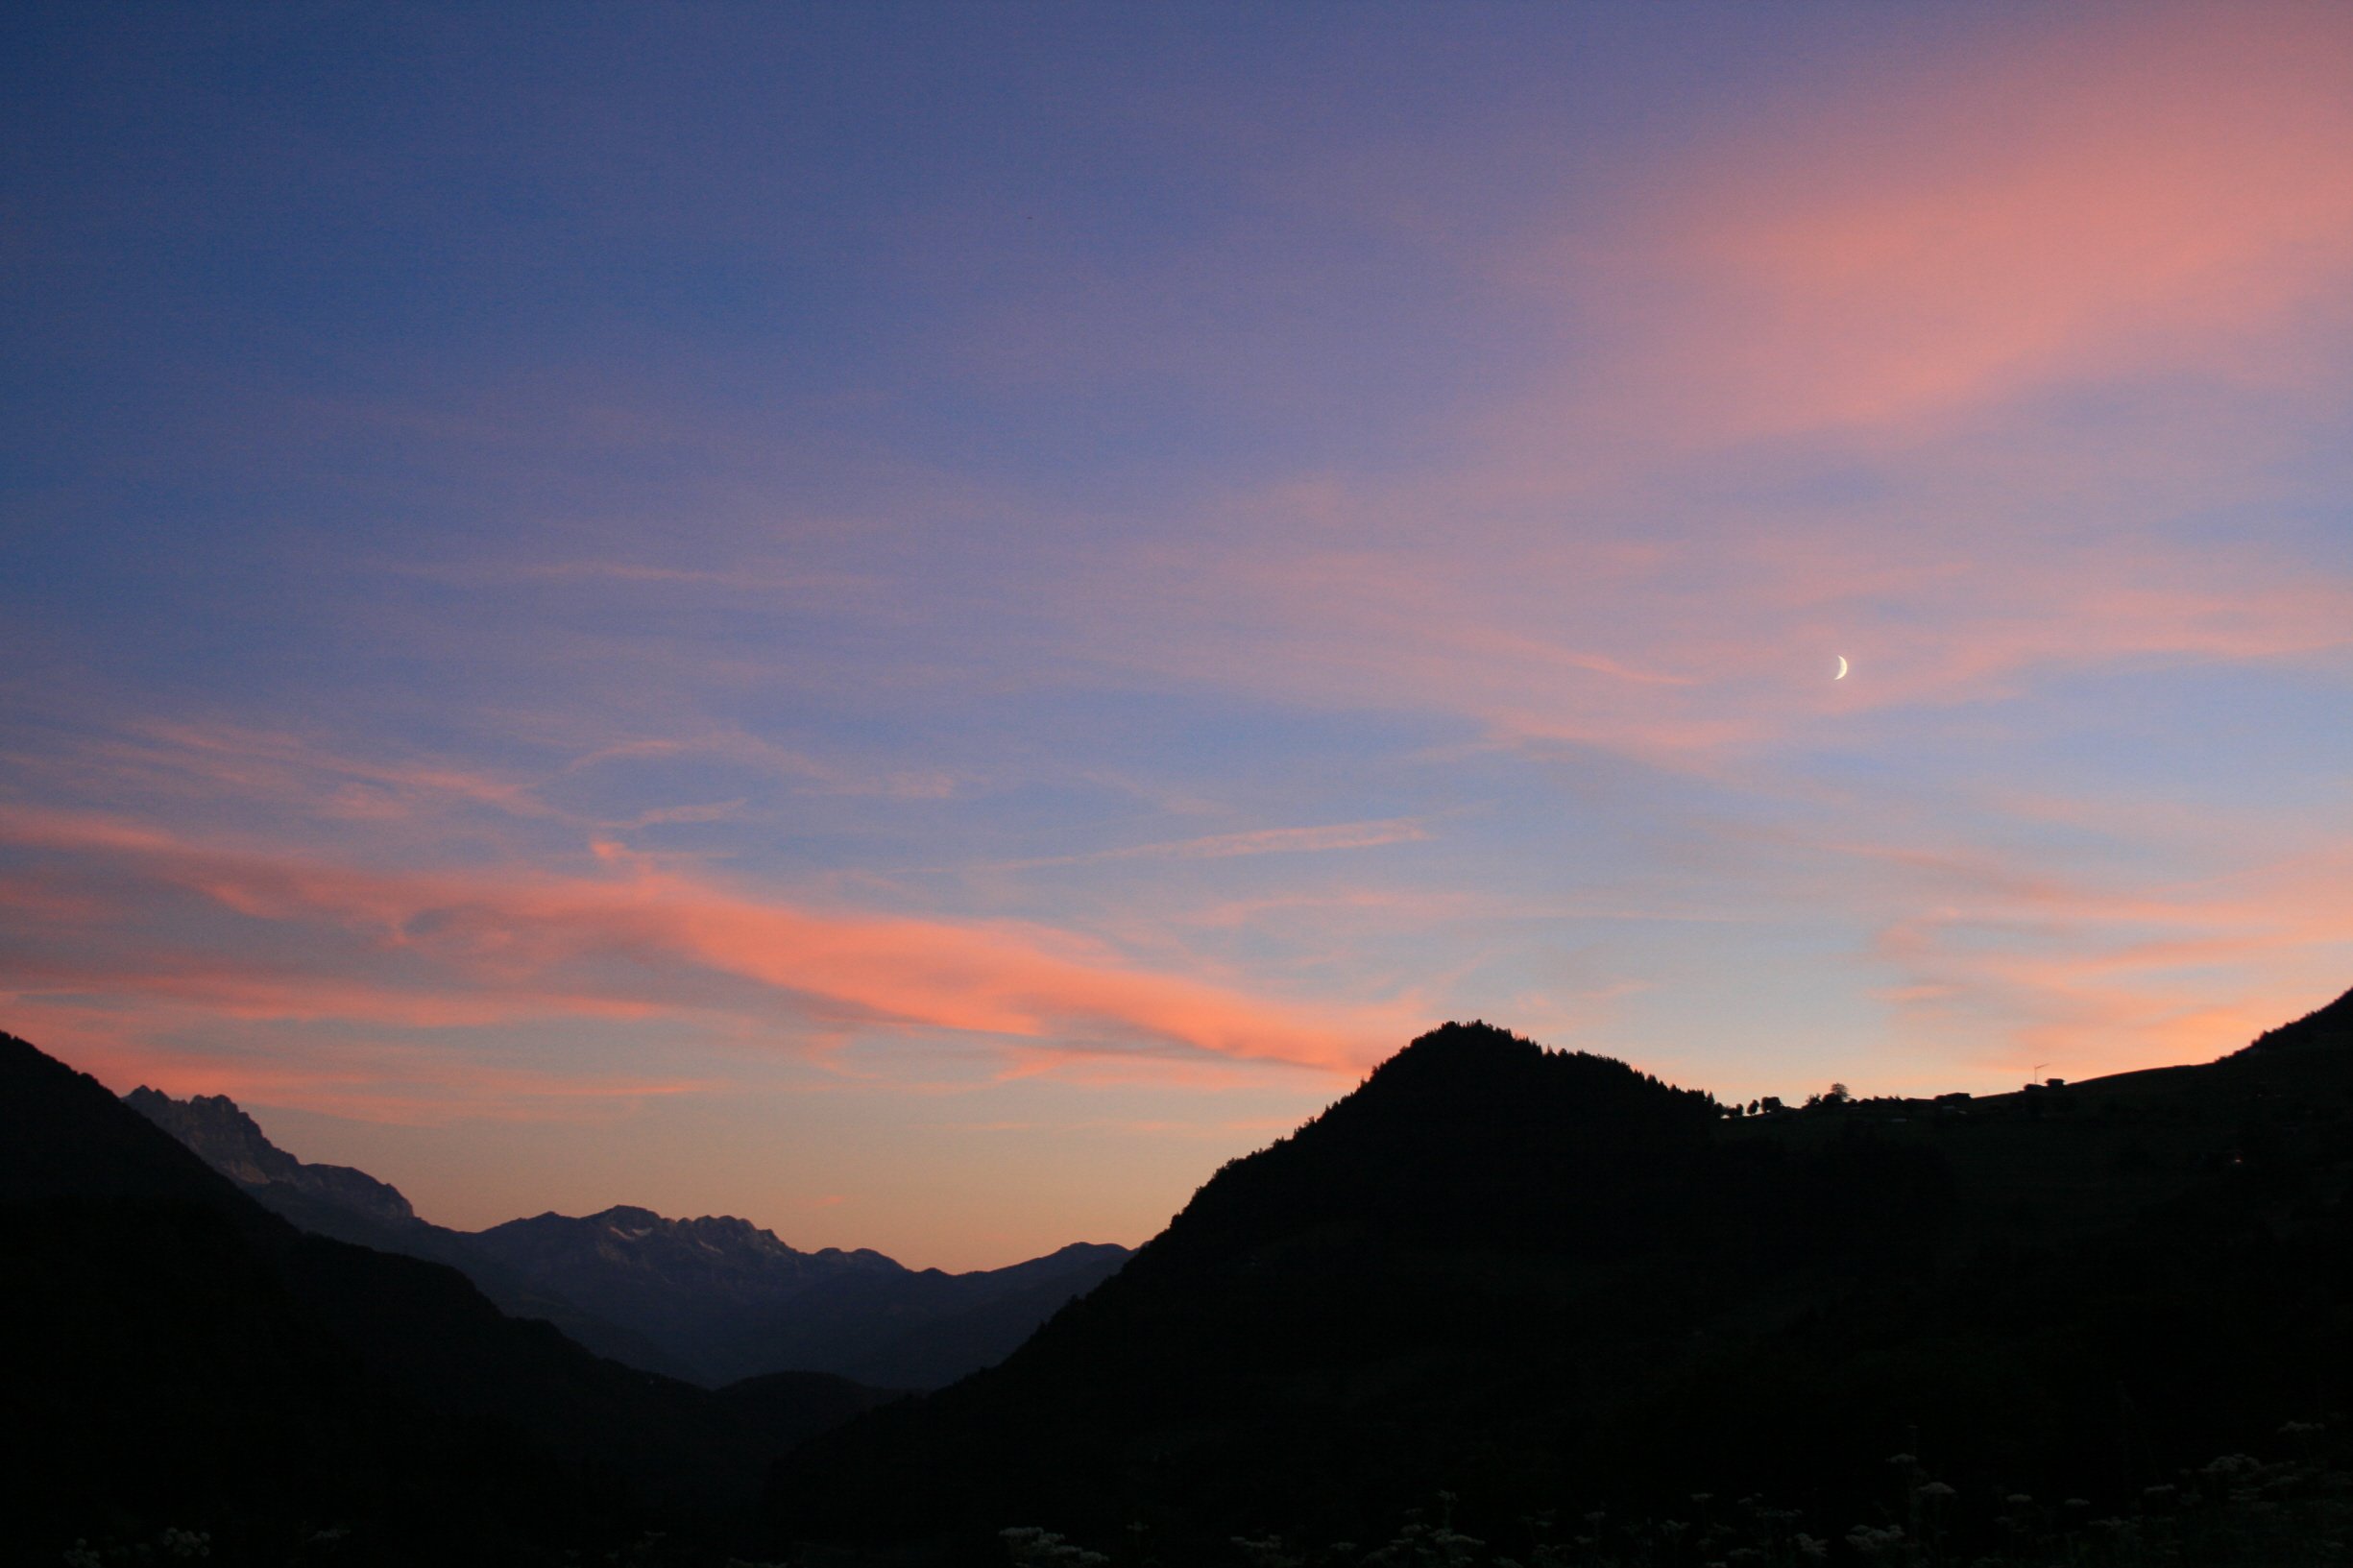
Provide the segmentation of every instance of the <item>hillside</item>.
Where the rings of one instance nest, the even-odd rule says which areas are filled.
[[[1766,1495],[1832,1512],[1883,1507],[1890,1454],[1909,1453],[1953,1486],[2125,1495],[2215,1455],[2257,1449],[2287,1420],[2319,1420],[2353,1393],[2353,1233],[2344,1199],[2353,1161],[2353,1005],[2343,1001],[2224,1061],[1967,1102],[1875,1101],[1749,1118],[1597,1057],[1552,1052],[1485,1025],[1451,1025],[1421,1038],[1294,1136],[1219,1171],[1120,1275],[1059,1315],[1005,1365],[921,1404],[875,1412],[795,1455],[772,1492],[776,1540],[866,1537],[976,1551],[1002,1527],[1033,1523],[1108,1542],[1135,1525],[1168,1546],[1274,1532],[1298,1539],[1374,1539],[1409,1502],[1457,1492],[1473,1533],[1507,1533],[1544,1509],[1684,1508],[1690,1494]]]
[[[508,1318],[452,1269],[297,1232],[97,1084],[17,1039],[0,1034],[0,1261],[11,1283],[12,1332],[0,1339],[0,1386],[9,1389],[10,1420],[0,1424],[0,1463],[17,1499],[11,1544],[52,1542],[45,1558],[79,1535],[138,1534],[164,1525],[212,1529],[226,1560],[284,1561],[321,1530],[351,1537],[369,1560],[514,1560],[522,1548],[592,1547],[648,1525],[722,1527],[775,1453],[881,1397],[833,1377],[783,1377],[719,1395],[594,1358],[545,1324]]]

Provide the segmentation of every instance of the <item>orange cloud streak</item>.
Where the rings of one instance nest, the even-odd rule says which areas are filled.
[[[735,892],[621,855],[604,876],[386,873],[272,854],[206,847],[131,823],[68,813],[0,808],[0,842],[45,855],[51,879],[87,865],[90,888],[134,883],[114,916],[129,921],[142,883],[191,893],[219,910],[340,939],[333,963],[400,961],[418,970],[405,985],[240,964],[210,974],[133,939],[98,974],[12,957],[0,978],[21,992],[97,987],[167,997],[238,1017],[349,1017],[425,1025],[483,1022],[533,1012],[639,1015],[682,1006],[678,985],[699,978],[749,983],[758,997],[837,1022],[961,1030],[1079,1054],[1143,1049],[1353,1073],[1405,1037],[1414,1021],[1403,1008],[1318,1010],[1132,968],[1095,943],[1049,929],[1008,922],[969,924],[809,910]]]

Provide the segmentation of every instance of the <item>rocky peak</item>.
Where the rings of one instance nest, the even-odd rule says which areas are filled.
[[[260,1186],[275,1180],[291,1180],[301,1163],[269,1141],[255,1122],[226,1096],[197,1096],[181,1101],[144,1084],[124,1097],[126,1103],[170,1133],[221,1172],[245,1187]]]
[[[417,1222],[412,1206],[397,1189],[352,1168],[305,1163],[273,1144],[254,1120],[227,1096],[198,1096],[182,1101],[144,1084],[124,1097],[125,1103],[166,1131],[219,1172],[247,1190],[283,1188],[383,1224],[407,1225]]]

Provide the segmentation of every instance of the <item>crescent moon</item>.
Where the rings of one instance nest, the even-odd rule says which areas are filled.
[[[1838,656],[1838,670],[1832,680],[1843,680],[1849,672],[1849,663],[1845,656]]]

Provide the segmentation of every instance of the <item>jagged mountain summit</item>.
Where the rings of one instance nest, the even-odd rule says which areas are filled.
[[[383,1225],[405,1226],[417,1219],[411,1203],[395,1188],[352,1168],[301,1162],[270,1142],[255,1122],[226,1096],[199,1096],[181,1101],[142,1084],[124,1097],[128,1104],[172,1134],[217,1170],[248,1190],[277,1187]]]
[[[869,1413],[787,1459],[771,1494],[776,1539],[868,1538],[959,1552],[1010,1522],[1035,1523],[1104,1547],[1139,1527],[1169,1561],[1237,1536],[1364,1541],[1443,1490],[1461,1498],[1461,1528],[1491,1538],[1600,1508],[1689,1519],[1690,1495],[1753,1496],[1886,1523],[1887,1455],[1911,1454],[1967,1494],[2125,1497],[2219,1454],[2260,1452],[2285,1423],[2319,1423],[2353,1398],[2353,996],[2223,1060],[1967,1101],[1863,1101],[1749,1119],[1606,1058],[1549,1050],[1485,1025],[1451,1025],[1416,1041],[1297,1133],[1221,1170],[1119,1275],[1058,1315],[1002,1366],[922,1402]]]
[[[476,1243],[508,1264],[567,1290],[578,1288],[589,1297],[631,1300],[636,1313],[662,1311],[688,1297],[719,1314],[789,1296],[852,1274],[885,1275],[906,1271],[895,1261],[874,1250],[827,1248],[805,1252],[786,1244],[771,1231],[732,1216],[669,1218],[642,1207],[622,1205],[578,1218],[549,1212],[473,1232]]]
[[[936,1388],[1004,1358],[1057,1309],[1120,1267],[1129,1253],[1117,1245],[1080,1243],[1007,1267],[957,1274],[910,1269],[873,1249],[794,1249],[766,1229],[736,1217],[671,1218],[630,1205],[577,1218],[549,1213],[470,1233],[428,1224],[396,1188],[352,1169],[302,1162],[271,1143],[257,1123],[226,1096],[180,1100],[142,1085],[124,1098],[268,1208],[307,1231],[455,1266],[514,1315],[546,1318],[593,1350],[629,1364],[715,1386],[786,1370],[823,1371],[880,1387]]]

